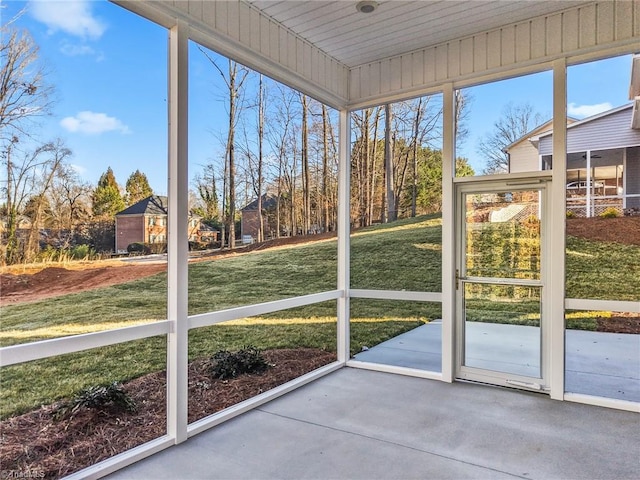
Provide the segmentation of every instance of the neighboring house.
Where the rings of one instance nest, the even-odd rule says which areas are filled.
[[[538,171],[544,169],[540,162],[537,145],[531,140],[539,135],[552,130],[552,119],[535,128],[502,150],[508,155],[508,169],[509,173],[529,172]],[[577,120],[569,117],[566,124],[569,125],[577,121]]]
[[[640,55],[634,55],[632,65],[629,99],[633,102],[578,121],[568,118],[567,135],[567,209],[579,216],[596,216],[608,208],[614,208],[622,212],[640,208]],[[546,122],[504,149],[509,157],[509,172],[528,172],[552,169],[553,133],[551,122]]]
[[[567,126],[567,209],[579,216],[597,216],[608,208],[614,208],[620,211],[640,207],[640,129],[634,122],[634,106],[638,101],[572,123]],[[542,170],[550,169],[552,165],[553,131],[541,129],[542,126],[535,130],[543,133],[532,132],[507,148],[510,159],[510,172],[516,172]],[[522,144],[527,144],[526,154],[520,154],[525,150]]]
[[[31,230],[32,226],[31,220],[27,217],[23,215],[18,215],[16,221],[16,231],[23,231],[27,232]],[[5,215],[4,217],[0,218],[0,235],[5,236],[8,230],[8,219]]]
[[[258,204],[258,198],[241,209],[241,236],[243,243],[250,243],[257,240],[259,227]],[[275,216],[277,201],[277,197],[272,195],[264,194],[262,197],[262,216],[264,237],[266,238],[275,236],[276,227]]]
[[[116,235],[115,248],[116,252],[126,252],[128,245],[133,243],[162,244],[167,242],[168,200],[166,196],[153,195],[144,199],[116,214],[115,219]],[[190,214],[188,222],[188,229],[189,241],[209,243],[217,239],[217,233],[201,223],[201,216]]]

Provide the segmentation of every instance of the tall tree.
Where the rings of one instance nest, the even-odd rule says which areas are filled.
[[[303,235],[310,234],[311,227],[310,223],[311,219],[311,201],[310,192],[311,188],[310,183],[309,160],[308,125],[308,100],[305,94],[300,94],[302,115],[301,122],[301,152],[302,178],[303,210]]]
[[[78,233],[82,233],[83,227],[89,221],[91,209],[90,200],[91,186],[81,180],[76,171],[69,164],[63,163],[53,181],[50,191],[49,198],[53,227],[58,230],[58,239],[62,245],[69,246]]]
[[[37,251],[39,236],[39,232],[45,207],[48,203],[47,194],[52,184],[53,179],[61,167],[63,162],[71,153],[60,140],[42,145],[34,150],[24,151],[17,149],[15,144],[10,144],[15,148],[7,152],[6,162],[10,167],[6,184],[6,202],[5,206],[7,223],[5,235],[5,242],[4,259],[9,264],[31,259]],[[19,217],[27,213],[30,221],[29,235],[25,244],[20,244],[17,237],[17,232]]]
[[[115,214],[125,208],[125,203],[116,180],[112,168],[108,167],[107,171],[102,174],[94,191],[92,197],[92,209],[94,217],[106,219],[110,219],[114,218]]]
[[[323,143],[322,168],[322,223],[323,231],[329,231],[330,229],[329,185],[330,182],[329,177],[329,131],[331,126],[327,108],[323,103],[322,108],[322,139]]]
[[[135,204],[141,200],[153,195],[153,191],[149,184],[147,175],[137,170],[128,177],[125,188],[126,194],[126,204],[129,206]]]
[[[14,137],[29,136],[33,133],[33,122],[50,112],[53,86],[46,82],[46,70],[39,60],[39,49],[27,31],[20,31],[14,28],[10,22],[5,22],[0,29],[0,139],[6,146]]]
[[[219,199],[217,187],[217,177],[214,164],[207,164],[204,168],[202,173],[196,176],[195,181],[195,185],[197,189],[199,206],[197,207],[199,214],[203,217],[203,221],[211,226],[218,226],[220,221],[220,212]]]
[[[522,137],[536,126],[543,122],[541,115],[535,112],[531,104],[525,103],[516,105],[510,102],[503,108],[502,115],[498,120],[494,122],[492,131],[486,134],[478,145],[478,151],[486,160],[485,174],[506,173],[509,169],[507,153],[504,151],[506,147]]]
[[[229,59],[226,73],[220,68],[212,56],[204,49],[199,46],[200,50],[219,73],[225,83],[228,95],[228,127],[225,160],[225,174],[223,182],[224,191],[223,204],[223,212],[228,233],[228,245],[231,249],[235,247],[236,189],[236,181],[235,130],[240,112],[243,85],[248,77],[249,69]],[[222,235],[224,243],[224,230]]]
[[[291,202],[293,192],[289,174],[290,161],[295,162],[295,158],[290,153],[294,128],[294,94],[292,90],[283,86],[278,86],[278,98],[272,102],[274,106],[267,122],[267,137],[277,161],[276,194],[276,234],[279,238],[284,231],[290,235],[294,228],[289,222],[291,215],[286,212]]]
[[[384,157],[385,163],[386,194],[385,194],[387,209],[386,222],[391,222],[397,220],[397,209],[395,201],[396,199],[394,188],[394,176],[395,174],[393,154],[394,150],[392,135],[392,128],[393,116],[391,104],[385,104],[385,153]]]

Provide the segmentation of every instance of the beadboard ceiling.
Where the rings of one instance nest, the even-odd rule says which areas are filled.
[[[538,16],[557,12],[574,6],[592,3],[588,1],[558,0],[545,1],[531,0],[432,0],[410,1],[380,0],[374,12],[366,14],[358,12],[356,6],[358,2],[350,0],[333,1],[313,0],[309,1],[289,0],[245,0],[251,5],[348,67],[353,67],[477,33]]]

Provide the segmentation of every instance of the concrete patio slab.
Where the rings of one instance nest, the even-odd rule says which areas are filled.
[[[111,479],[270,479],[361,479],[433,478],[624,479],[639,478],[640,414],[553,400],[543,395],[466,383],[448,384],[436,381],[350,368],[344,368],[265,405],[111,475]]]
[[[640,402],[640,335],[570,330],[566,330],[565,391],[570,392]],[[539,358],[534,344],[539,340],[536,327],[481,323],[469,323],[467,327],[468,335],[467,350],[471,366],[524,375],[537,376],[539,369]],[[355,359],[360,361],[413,368],[436,372],[441,372],[441,321],[435,321],[412,330],[355,355]]]

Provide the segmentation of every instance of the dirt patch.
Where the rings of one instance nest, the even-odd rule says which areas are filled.
[[[35,267],[35,273],[24,273],[16,274],[6,273],[0,274],[0,304],[5,305],[32,302],[63,295],[85,291],[128,282],[166,271],[166,263],[161,262],[144,264],[118,264],[111,260],[109,266],[101,266],[101,262],[86,263],[78,265],[73,268],[49,267],[39,269]],[[208,261],[240,255],[262,250],[326,240],[336,236],[335,231],[322,234],[306,236],[287,237],[249,245],[231,250],[221,250],[210,252],[192,252],[190,262]]]
[[[45,406],[26,414],[10,418],[0,422],[2,437],[0,448],[3,472],[13,471],[23,479],[28,471],[31,478],[60,478],[141,444],[164,435],[166,431],[166,372],[159,372],[146,375],[125,384],[125,389],[134,400],[138,407],[135,413],[114,413],[107,410],[80,409],[72,417],[54,420],[56,405]],[[334,361],[335,354],[315,349],[265,350],[264,357],[273,366],[260,375],[244,375],[235,379],[222,381],[206,376],[207,359],[199,359],[189,364],[189,423],[259,394]]]
[[[597,331],[602,332],[636,334],[640,334],[640,314],[628,313],[616,313],[609,318],[605,317],[599,317],[596,319]]]
[[[640,246],[640,217],[628,217],[606,218],[592,217],[594,218],[568,218],[566,224],[566,230],[568,235],[586,239],[607,242],[627,244]]]
[[[166,271],[166,264],[150,264],[148,265],[129,265],[79,269],[72,270],[58,267],[49,267],[32,274],[0,274],[0,299],[3,305],[30,302],[63,295],[85,291],[128,282]]]

